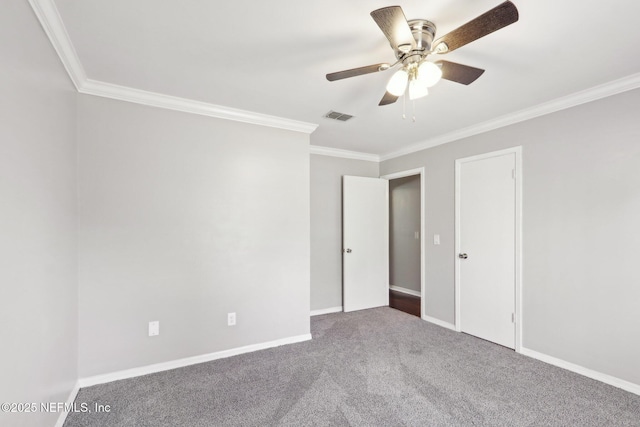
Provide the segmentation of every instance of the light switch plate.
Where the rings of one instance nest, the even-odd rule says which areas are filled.
[[[433,244],[436,245],[440,245],[440,235],[438,234],[434,234],[433,239]]]
[[[155,336],[159,335],[159,321],[151,321],[150,323],[149,321],[148,334],[150,336]]]

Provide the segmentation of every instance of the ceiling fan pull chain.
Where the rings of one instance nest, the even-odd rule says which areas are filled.
[[[415,109],[415,101],[416,100],[412,101],[412,111],[413,109],[412,115],[412,119],[414,123],[416,122]]]
[[[404,121],[406,118],[406,96],[403,96],[403,112],[402,117]]]

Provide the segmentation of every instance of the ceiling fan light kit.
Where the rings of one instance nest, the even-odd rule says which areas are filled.
[[[428,93],[428,88],[434,86],[440,79],[442,75],[442,71],[438,66],[431,62],[424,60],[418,64],[415,62],[409,63],[395,72],[390,79],[386,87],[387,92],[398,97],[403,95],[408,89],[410,99],[413,100],[426,96]]]
[[[407,20],[400,6],[392,6],[374,10],[371,16],[387,38],[398,60],[393,64],[384,63],[327,74],[326,78],[331,81],[387,70],[399,66],[401,67],[391,76],[386,87],[386,92],[378,105],[388,105],[396,102],[399,97],[407,93],[410,100],[422,98],[428,94],[428,89],[438,83],[441,78],[466,85],[470,84],[482,75],[484,70],[448,61],[440,61],[432,62],[426,59],[430,55],[439,55],[446,54],[469,43],[516,22],[519,18],[517,9],[511,1],[506,1],[440,38],[434,41],[436,33],[436,25],[430,21],[422,19]]]
[[[405,69],[401,68],[394,73],[390,79],[386,87],[387,92],[399,97],[404,93],[409,79],[409,75]]]
[[[428,89],[426,85],[422,84],[418,79],[413,79],[409,84],[409,89],[408,87],[409,95],[409,99],[413,101],[414,100],[424,97],[428,95]]]
[[[433,63],[428,61],[424,61],[419,65],[417,72],[417,78],[428,88],[433,86],[439,82],[442,77],[442,70],[437,65]]]

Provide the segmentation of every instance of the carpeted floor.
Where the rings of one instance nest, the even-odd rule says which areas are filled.
[[[427,323],[416,317],[387,307],[350,313],[331,314],[312,318],[312,341],[242,355],[174,370],[82,389],[75,403],[111,405],[110,413],[70,413],[64,427],[125,426],[172,427],[193,426],[640,426],[640,397],[624,391],[518,354],[500,346]]]

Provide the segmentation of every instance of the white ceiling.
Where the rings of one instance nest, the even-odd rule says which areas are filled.
[[[311,137],[311,144],[367,153],[386,154],[483,123],[640,72],[640,26],[636,20],[640,13],[640,3],[629,0],[596,1],[592,0],[513,0],[520,12],[520,21],[441,58],[485,69],[485,74],[468,87],[444,80],[430,90],[430,96],[415,102],[416,122],[402,119],[403,100],[387,107],[377,106],[391,72],[361,76],[334,82],[325,80],[326,73],[382,62],[392,62],[396,59],[385,37],[369,15],[372,10],[398,3],[408,19],[424,18],[436,23],[439,37],[499,4],[502,0],[452,0],[408,1],[280,0],[270,1],[244,0],[54,0],[88,79],[291,119],[320,124]],[[349,122],[335,122],[322,117],[331,109],[356,116]],[[413,107],[407,102],[409,117]]]

